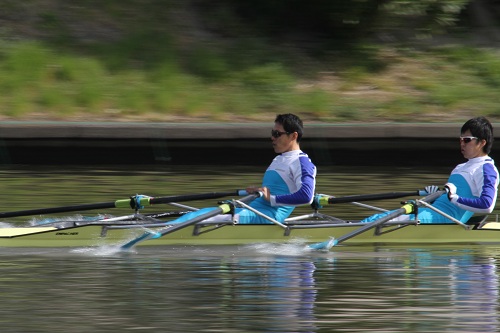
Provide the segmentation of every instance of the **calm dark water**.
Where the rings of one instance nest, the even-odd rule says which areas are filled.
[[[305,252],[301,244],[256,244],[242,247],[192,247],[188,246],[140,248],[136,253],[120,253],[108,248],[86,249],[0,249],[0,292],[2,296],[0,318],[1,332],[354,332],[496,332],[500,330],[498,320],[498,260],[500,256],[500,246],[368,247],[338,246],[328,253]],[[166,195],[235,189],[259,183],[263,169],[196,167],[131,170],[45,167],[41,168],[18,167],[1,169],[3,211],[111,201],[135,194]],[[319,169],[318,192],[336,195],[343,195],[414,190],[429,184],[443,184],[450,169],[430,170],[354,168]],[[355,214],[353,205],[347,204],[325,208],[339,215]],[[385,203],[386,207],[400,205],[396,199]]]
[[[356,248],[338,247],[330,253],[305,253],[295,245],[278,246],[265,244],[241,247],[213,247],[141,248],[138,253],[124,255],[110,254],[103,250],[74,249],[70,250],[2,250],[0,257],[2,269],[0,318],[3,332],[283,332],[494,332],[499,331],[498,314],[498,274],[496,264],[500,248],[455,248],[443,247],[421,248]]]

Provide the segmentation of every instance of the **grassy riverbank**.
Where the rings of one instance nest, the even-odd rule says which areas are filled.
[[[461,121],[473,115],[486,115],[496,121],[500,119],[500,108],[497,101],[500,88],[500,57],[497,49],[466,46],[464,39],[446,38],[461,42],[445,43],[430,48],[430,40],[424,44],[380,43],[366,41],[312,55],[306,49],[283,43],[276,44],[265,38],[192,37],[209,33],[184,22],[184,27],[170,16],[163,26],[150,25],[134,30],[123,30],[126,24],[141,24],[153,18],[137,16],[134,22],[119,19],[118,7],[109,6],[104,18],[89,9],[79,9],[80,29],[100,33],[99,29],[106,31],[105,38],[82,37],[79,41],[70,35],[68,20],[47,12],[41,21],[43,28],[51,34],[37,38],[29,34],[13,39],[11,33],[2,32],[0,55],[0,120],[187,121],[261,121],[276,113],[295,112],[309,120],[325,122],[364,122],[379,121],[418,122]],[[100,24],[109,21],[113,14],[117,17],[114,23]]]

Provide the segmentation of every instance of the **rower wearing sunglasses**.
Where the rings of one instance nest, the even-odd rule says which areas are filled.
[[[447,192],[437,199],[431,206],[439,211],[428,208],[419,208],[418,213],[418,220],[422,223],[455,223],[437,211],[442,212],[454,218],[462,223],[466,223],[474,213],[488,214],[492,212],[496,203],[499,181],[499,174],[493,159],[488,155],[491,150],[494,138],[492,124],[484,117],[476,117],[467,121],[461,128],[460,145],[461,152],[467,162],[457,165],[451,173],[444,188]],[[429,194],[439,190],[438,186],[432,185],[425,188]],[[362,221],[369,222],[380,218],[383,213],[374,215]],[[401,220],[415,219],[415,215],[405,215],[396,219]]]
[[[287,218],[297,205],[311,204],[314,198],[316,179],[316,168],[307,155],[300,148],[300,143],[303,133],[303,122],[299,117],[293,114],[279,114],[275,119],[274,127],[271,131],[271,138],[273,149],[277,155],[267,169],[264,174],[261,186],[249,187],[245,190],[250,194],[260,192],[262,196],[252,201],[249,205],[252,209],[242,208],[236,208],[234,218],[241,224],[262,224],[273,223],[260,214],[271,218],[281,223]],[[188,213],[170,223],[182,222],[207,212],[214,207],[210,207]],[[204,221],[226,221],[233,217],[227,215],[220,215]]]
[[[261,187],[250,187],[246,189],[250,194],[259,191],[264,195],[250,203],[251,207],[279,222],[283,222],[292,212],[297,205],[311,204],[314,198],[316,179],[316,168],[306,153],[302,152],[300,144],[303,133],[303,122],[299,117],[293,114],[281,114],[276,117],[271,134],[272,146],[277,155],[264,174]],[[270,221],[250,210],[239,210],[239,223],[270,223]]]

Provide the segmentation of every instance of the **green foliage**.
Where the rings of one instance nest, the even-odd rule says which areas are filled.
[[[38,43],[34,42],[29,42],[25,43],[11,43],[3,50],[2,55],[3,60],[0,67],[7,73],[15,73],[15,82],[12,82],[21,85],[33,83],[41,79],[45,70],[45,67],[51,56],[51,52],[47,49],[43,47]]]
[[[356,121],[425,118],[426,114],[452,114],[455,110],[475,112],[500,116],[496,102],[500,79],[500,59],[497,52],[470,47],[433,48],[417,53],[414,48],[395,44],[375,44],[366,42],[366,37],[389,28],[431,31],[454,24],[468,1],[462,0],[387,1],[365,0],[321,0],[314,3],[302,0],[255,1],[247,2],[197,0],[192,2],[139,1],[135,0],[88,1],[78,0],[71,6],[61,2],[59,6],[45,7],[34,14],[40,34],[46,33],[45,37],[35,41],[27,39],[0,39],[0,113],[13,118],[20,118],[43,114],[53,118],[86,114],[97,117],[125,117],[167,120],[169,116],[194,117],[214,121],[233,118],[260,120],[262,114],[270,112],[296,112],[318,121]],[[188,21],[181,20],[172,26],[170,11],[186,14],[195,9],[202,12],[186,32],[179,28],[188,26]],[[79,32],[93,29],[93,22],[105,26],[104,31],[119,31],[109,36],[99,30],[92,31],[95,40],[78,39],[71,29],[78,25]],[[7,15],[25,10],[17,1],[8,1],[0,5]],[[61,15],[63,10],[73,10],[69,16]],[[77,25],[71,18],[83,19]]]
[[[336,97],[334,94],[330,94],[323,90],[317,88],[310,91],[294,95],[294,102],[297,106],[297,113],[302,114],[308,114],[314,118],[318,118],[327,117],[333,109],[334,101]]]
[[[223,57],[222,57],[215,52],[209,49],[205,48],[206,49],[198,49],[193,52],[188,58],[188,69],[194,74],[204,78],[210,81],[218,81],[223,79],[227,77],[229,73],[229,69]]]
[[[450,61],[461,66],[465,70],[469,71],[489,85],[494,88],[500,88],[500,59],[498,51],[484,50],[477,48],[468,47],[453,47],[437,49],[436,54],[446,57]]]
[[[239,74],[242,83],[249,88],[261,93],[269,93],[288,90],[293,82],[292,78],[283,67],[283,66],[278,63],[274,63],[261,66],[257,66],[244,71]]]
[[[225,58],[215,53],[208,53],[212,59],[203,63],[206,69],[205,75],[184,73],[169,57],[155,69],[133,69],[109,70],[107,59],[85,56],[76,56],[69,53],[54,54],[49,48],[39,43],[11,43],[1,51],[0,76],[0,88],[7,93],[0,96],[2,114],[18,118],[34,112],[40,112],[63,116],[84,112],[98,115],[107,110],[114,110],[114,116],[179,115],[223,121],[227,114],[244,116],[250,119],[259,119],[258,115],[263,112],[297,112],[310,118],[328,121],[360,121],[377,117],[380,121],[396,117],[400,122],[417,116],[422,117],[427,113],[451,112],[458,109],[500,117],[496,101],[499,82],[498,71],[499,62],[493,51],[458,48],[443,48],[429,53],[407,54],[407,61],[419,63],[417,72],[412,67],[403,66],[408,73],[399,73],[409,77],[407,89],[416,89],[416,93],[398,92],[401,87],[386,76],[386,71],[401,61],[392,61],[383,66],[369,65],[380,61],[379,48],[372,51],[364,64],[363,57],[343,62],[344,71],[333,77],[338,81],[334,90],[326,89],[318,85],[303,89],[300,83],[302,79],[296,76],[282,63],[278,62],[243,67],[238,71],[227,65],[221,66]],[[371,68],[375,68],[376,77],[371,74]]]

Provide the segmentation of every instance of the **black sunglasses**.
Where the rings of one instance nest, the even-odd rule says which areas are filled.
[[[287,134],[291,134],[288,132],[281,132],[277,130],[271,130],[271,136],[275,138],[279,138],[282,135]]]

